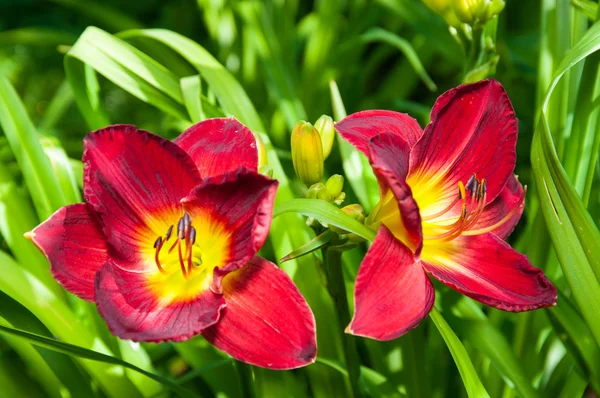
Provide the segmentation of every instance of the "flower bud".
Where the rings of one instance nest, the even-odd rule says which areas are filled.
[[[323,156],[326,160],[330,153],[334,142],[335,134],[334,124],[332,118],[326,115],[323,115],[316,121],[314,126],[320,134],[322,143],[323,151]]]
[[[322,183],[317,183],[310,186],[306,194],[306,198],[313,199],[319,199],[324,196],[327,192],[325,185]]]
[[[344,177],[340,175],[336,174],[327,179],[326,186],[328,192],[330,193],[332,197],[336,198],[337,197],[342,193],[344,184]]]
[[[256,133],[254,134],[257,147],[258,157],[258,164],[259,168],[263,166],[267,166],[268,163],[267,154],[266,148],[260,134]]]
[[[365,219],[365,215],[363,207],[359,204],[352,204],[344,207],[341,210],[352,218],[362,223],[363,223]],[[340,228],[334,226],[330,226],[330,229],[334,232],[340,234],[348,234],[348,232]],[[349,234],[352,235],[354,234]]]
[[[471,25],[475,25],[477,23],[484,23],[491,19],[502,11],[505,5],[504,0],[453,0],[453,9],[456,15],[461,22]]]
[[[305,185],[310,186],[321,181],[323,176],[324,168],[324,161],[321,137],[318,131],[309,123],[302,121],[297,123],[292,132],[291,139],[291,148],[293,165],[296,173],[300,179]]]
[[[270,178],[274,177],[273,176],[273,170],[270,166],[266,165],[263,165],[258,167],[258,173],[266,176]]]
[[[362,223],[363,223],[365,219],[365,215],[363,207],[359,204],[353,204],[343,207],[341,210],[350,216],[354,219]]]
[[[446,22],[449,26],[455,27],[461,24],[453,9],[452,4],[453,0],[422,0],[428,7],[444,18]]]

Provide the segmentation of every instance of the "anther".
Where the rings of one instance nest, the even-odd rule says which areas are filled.
[[[475,184],[477,184],[477,181],[476,174],[473,174],[468,180],[465,186],[466,190],[473,194],[477,188]]]
[[[196,238],[196,230],[193,226],[190,228],[189,241],[190,239],[190,243],[192,246],[195,242]]]
[[[188,213],[186,212],[185,211],[183,218],[184,225],[184,229],[188,229],[190,227],[191,223],[191,219]]]
[[[164,274],[165,273],[160,263],[159,255],[161,250],[164,243],[162,237],[158,237],[154,244],[155,252],[155,262],[160,272]]]
[[[170,238],[171,237],[174,226],[172,224],[167,231],[166,235],[165,236],[165,241],[168,241]]]
[[[186,217],[181,217],[178,223],[177,233],[178,231],[178,238],[180,239],[184,239],[185,235],[185,223],[184,218]]]

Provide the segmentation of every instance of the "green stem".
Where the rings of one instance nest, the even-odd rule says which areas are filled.
[[[242,362],[236,361],[235,362],[241,384],[241,388],[244,398],[257,398],[256,392],[254,386],[254,374],[252,366]]]
[[[338,319],[339,329],[342,333],[341,339],[343,344],[343,349],[351,387],[354,398],[362,397],[359,386],[360,372],[360,361],[357,350],[355,337],[343,332],[351,319],[342,270],[341,251],[329,247],[326,251],[325,271],[327,280],[327,289],[334,303]]]

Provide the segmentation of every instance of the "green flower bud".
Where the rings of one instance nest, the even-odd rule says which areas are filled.
[[[452,7],[452,0],[422,0],[427,6],[445,19],[446,23],[450,26],[456,27],[461,23],[455,13]]]
[[[365,219],[365,215],[363,207],[359,204],[352,204],[344,207],[341,210],[348,215],[359,222],[363,223]],[[330,229],[334,232],[340,234],[347,234],[349,232],[335,226],[330,226]],[[349,234],[352,235],[354,234]]]
[[[327,179],[326,186],[328,192],[330,193],[332,197],[336,198],[337,197],[342,193],[344,184],[344,177],[340,175],[336,174]]]
[[[327,192],[325,185],[322,183],[316,183],[309,187],[309,188],[306,194],[306,198],[313,199],[319,199],[319,196],[323,196],[323,192]]]
[[[322,115],[315,123],[314,127],[316,128],[319,133],[321,137],[323,152],[323,156],[326,160],[330,153],[334,142],[335,134],[334,123],[332,118],[326,115]]]
[[[365,213],[363,207],[359,204],[352,204],[344,207],[341,210],[356,220],[362,223],[364,222],[365,218]]]
[[[318,131],[309,123],[302,121],[297,123],[292,132],[291,139],[291,149],[293,165],[296,173],[300,179],[305,185],[310,186],[321,181],[323,176],[324,168],[324,161],[321,137]]]
[[[258,164],[259,168],[263,166],[267,166],[268,163],[267,154],[266,148],[262,139],[258,133],[254,134],[257,146],[258,158]],[[272,170],[271,173],[272,175]]]
[[[272,178],[273,176],[273,170],[270,166],[266,165],[263,165],[258,167],[258,173],[266,176]]]
[[[461,22],[473,25],[480,23],[484,24],[502,11],[505,5],[504,0],[453,0],[453,9],[456,15]]]

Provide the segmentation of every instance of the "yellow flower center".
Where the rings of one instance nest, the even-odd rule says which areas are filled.
[[[214,268],[222,266],[228,261],[231,242],[231,236],[222,220],[216,219],[207,212],[195,215],[194,220],[186,213],[176,222],[165,229],[165,235],[158,237],[154,243],[152,250],[147,252],[147,260],[156,263],[156,272],[151,273],[147,280],[148,286],[155,295],[167,303],[193,300],[203,291],[210,288],[213,278]],[[164,223],[165,228],[170,223]]]
[[[514,208],[498,222],[484,228],[474,229],[486,205],[487,196],[486,179],[479,180],[474,173],[466,182],[458,181],[457,186],[457,192],[453,195],[448,196],[447,191],[441,188],[441,178],[417,178],[409,176],[407,183],[410,187],[420,212],[423,237],[423,253],[441,247],[440,243],[449,242],[462,235],[476,235],[492,231],[508,221],[518,210],[524,199],[524,194]],[[409,238],[409,233],[402,220],[397,202],[391,190],[388,190],[366,221],[366,225],[376,229],[382,223],[392,232],[394,236],[415,252],[416,248]],[[460,212],[456,211],[456,207],[460,207]]]

